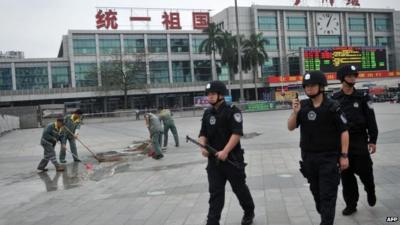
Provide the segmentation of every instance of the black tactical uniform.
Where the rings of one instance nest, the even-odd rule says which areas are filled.
[[[215,156],[209,155],[207,168],[206,168],[208,176],[210,197],[209,202],[209,210],[207,220],[207,225],[218,225],[224,205],[225,193],[225,185],[227,180],[230,183],[233,191],[237,197],[245,214],[241,224],[251,224],[254,216],[254,205],[253,200],[246,182],[246,176],[244,166],[245,165],[243,156],[244,152],[239,142],[229,154],[227,158],[239,165],[240,169],[226,162],[217,162]],[[234,106],[228,105],[223,101],[217,110],[213,107],[206,110],[203,115],[201,128],[199,137],[206,137],[209,145],[219,151],[224,149],[230,138],[233,134],[243,135],[242,126],[242,116],[240,110]],[[207,85],[206,93],[211,92],[222,94],[226,94],[226,87],[222,82],[214,81]]]
[[[346,120],[339,107],[338,103],[328,98],[324,94],[323,101],[319,107],[315,108],[311,99],[307,99],[300,102],[301,106],[300,110],[297,115],[297,127],[300,126],[300,144],[302,161],[301,164],[301,170],[303,174],[307,179],[310,184],[310,188],[316,204],[316,208],[321,217],[321,225],[332,225],[334,221],[338,186],[340,181],[340,177],[338,165],[339,154],[341,147],[341,133],[347,130]],[[306,74],[303,79],[303,87],[307,84],[319,84],[323,86],[327,86],[326,78],[322,72],[317,71]]]
[[[343,196],[346,203],[346,208],[343,212],[344,215],[349,215],[357,210],[356,208],[359,196],[357,181],[355,174],[357,174],[364,185],[364,188],[367,193],[368,198],[368,202],[371,206],[375,205],[376,200],[375,193],[375,188],[371,157],[368,148],[368,143],[376,144],[378,134],[378,130],[374,111],[372,105],[372,100],[367,93],[354,89],[351,95],[345,94],[342,90],[333,94],[332,98],[338,101],[348,120],[350,140],[349,147],[349,168],[342,172],[342,176]],[[343,78],[347,75],[353,75],[357,76],[358,72],[355,66],[345,66],[340,68],[337,74],[337,78],[342,82],[345,82]]]

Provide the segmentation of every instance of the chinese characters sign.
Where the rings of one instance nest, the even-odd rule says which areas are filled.
[[[162,22],[163,25],[165,26],[166,30],[175,29],[179,29],[183,28],[180,26],[180,14],[177,12],[172,12],[169,14],[166,12],[164,12],[162,16],[163,21]]]
[[[196,29],[206,29],[208,27],[209,21],[209,13],[195,12],[192,13],[193,24],[193,28]]]
[[[110,9],[107,11],[103,12],[102,10],[98,10],[98,11],[95,17],[96,17],[96,25],[97,29],[99,29],[103,28],[107,29],[111,28],[112,29],[116,29],[118,28],[117,19],[117,12]]]
[[[208,27],[210,21],[210,17],[209,13],[200,10],[196,11],[183,10],[181,11],[172,10],[168,12],[157,9],[140,9],[136,10],[132,8],[118,8],[118,12],[114,9],[98,9],[95,16],[97,29],[117,29],[121,27],[127,27],[127,25],[117,23],[117,21],[123,23],[124,19],[118,20],[121,18],[126,18],[127,23],[130,23],[131,29],[142,26],[146,26],[148,29],[158,27],[167,30],[179,30],[186,29],[182,25],[182,19],[191,18],[192,20],[192,25],[185,25],[187,29],[197,29],[202,30]],[[158,14],[154,14],[155,10]]]

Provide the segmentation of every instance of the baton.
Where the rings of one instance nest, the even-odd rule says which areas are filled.
[[[207,144],[204,145],[195,140],[191,138],[187,135],[186,138],[186,142],[190,142],[189,141],[200,147],[204,148],[205,149],[210,153],[213,155],[215,155],[218,151],[214,148]],[[224,160],[233,166],[239,169],[243,168],[236,163],[227,158]],[[217,162],[221,161],[218,158],[217,157]]]

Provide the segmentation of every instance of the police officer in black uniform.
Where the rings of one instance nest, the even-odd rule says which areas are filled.
[[[358,71],[356,67],[352,65],[347,65],[340,68],[337,73],[337,78],[342,83],[342,87],[340,91],[333,94],[332,98],[338,101],[348,120],[350,140],[349,149],[349,169],[342,172],[342,176],[343,196],[346,203],[346,207],[342,212],[343,215],[350,215],[357,211],[356,209],[359,196],[357,181],[355,174],[357,174],[364,185],[364,188],[367,193],[367,200],[370,206],[374,206],[376,202],[375,188],[372,165],[371,154],[375,153],[378,130],[374,111],[372,105],[372,101],[368,93],[356,90],[354,87],[356,78],[358,75]]]
[[[207,144],[216,149],[218,153],[214,155],[210,155],[205,149],[201,149],[202,155],[208,158],[207,172],[208,176],[210,197],[209,202],[209,210],[207,218],[207,225],[218,225],[224,205],[225,193],[225,186],[227,180],[230,183],[233,191],[237,197],[241,206],[244,210],[244,214],[241,224],[246,225],[252,224],[254,217],[254,203],[248,187],[246,183],[245,165],[243,156],[244,152],[240,143],[240,138],[243,134],[242,127],[242,115],[239,109],[232,105],[228,105],[224,99],[224,95],[227,95],[227,89],[224,83],[220,81],[213,81],[206,85],[206,93],[208,101],[212,106],[205,111],[203,115],[201,128],[199,136],[199,142],[203,144]],[[229,163],[222,162],[228,159],[238,165],[238,168]]]
[[[300,170],[307,179],[310,184],[310,188],[316,204],[316,208],[321,217],[321,225],[331,225],[334,223],[335,209],[338,187],[340,180],[338,161],[340,166],[340,170],[345,170],[348,166],[348,160],[347,155],[349,139],[349,135],[347,130],[346,119],[337,102],[327,98],[324,92],[324,87],[328,84],[325,75],[320,71],[314,71],[304,74],[302,83],[306,94],[309,98],[301,101],[294,99],[292,104],[293,110],[288,120],[288,129],[291,131],[300,126],[300,144],[302,161],[300,163],[301,167]]]

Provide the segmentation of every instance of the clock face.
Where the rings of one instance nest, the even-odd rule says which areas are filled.
[[[318,13],[316,14],[316,18],[317,34],[320,35],[340,35],[340,18],[338,13]]]

